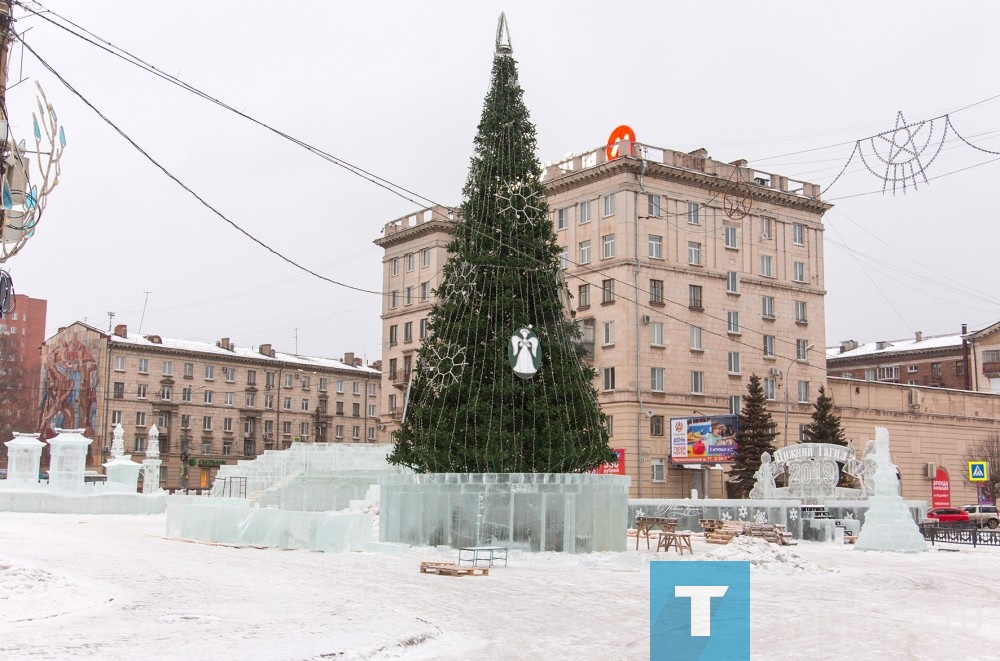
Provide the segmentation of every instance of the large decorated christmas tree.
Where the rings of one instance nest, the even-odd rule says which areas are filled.
[[[420,349],[405,401],[404,416],[390,461],[423,472],[565,473],[589,470],[614,459],[592,381],[596,372],[584,362],[579,328],[568,318],[563,303],[569,296],[560,274],[559,249],[543,195],[534,128],[526,108],[504,19],[501,15],[489,92],[486,96],[461,209],[436,302],[429,316],[429,336]]]

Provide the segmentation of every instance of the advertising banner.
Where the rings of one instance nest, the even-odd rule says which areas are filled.
[[[625,450],[622,448],[617,448],[613,450],[616,457],[615,461],[610,463],[604,464],[589,472],[595,474],[603,474],[626,475],[625,460]]]
[[[931,488],[931,496],[932,508],[950,507],[950,478],[945,468],[938,467],[933,478]]]
[[[670,423],[671,445],[671,463],[676,464],[703,464],[730,463],[734,461],[736,448],[736,435],[738,427],[738,415],[718,415],[686,418],[671,418]]]

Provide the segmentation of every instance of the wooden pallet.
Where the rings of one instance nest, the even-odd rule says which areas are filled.
[[[727,544],[739,534],[735,531],[717,530],[710,533],[706,533],[705,537],[707,543],[716,544]]]
[[[857,536],[855,535],[846,535],[845,534],[844,539],[845,544],[855,544],[857,540]]]
[[[489,567],[462,566],[451,563],[447,563],[427,561],[422,561],[420,567],[420,572],[442,575],[457,576],[474,576],[478,575],[489,576]]]

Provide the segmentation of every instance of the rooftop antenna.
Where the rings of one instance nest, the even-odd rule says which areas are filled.
[[[138,331],[140,335],[141,333],[142,327],[147,304],[148,302],[148,298],[151,292],[149,291],[145,291],[145,297]]]
[[[295,345],[295,355],[298,355],[298,333],[299,329],[296,327],[295,329],[294,327]]]
[[[508,27],[504,12],[501,12],[498,22],[496,37],[496,54],[512,54],[512,44]]]
[[[108,332],[110,333],[112,331],[112,327],[114,316],[115,318],[115,313],[111,311],[107,312],[109,320]]]

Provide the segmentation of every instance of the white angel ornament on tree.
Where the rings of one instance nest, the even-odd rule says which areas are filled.
[[[510,339],[508,347],[508,356],[509,362],[515,374],[522,379],[529,379],[536,374],[540,365],[540,340],[530,326],[520,328]]]

